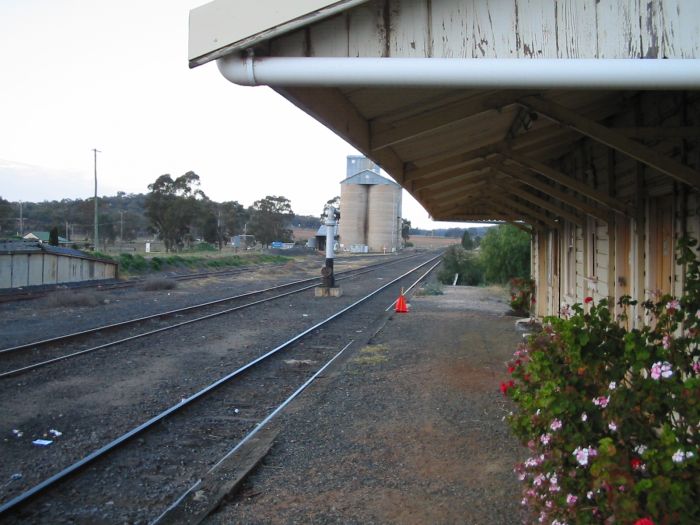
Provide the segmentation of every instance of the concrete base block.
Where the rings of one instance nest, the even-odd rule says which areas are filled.
[[[342,296],[342,289],[339,287],[327,287],[319,286],[315,288],[315,297],[338,297]]]

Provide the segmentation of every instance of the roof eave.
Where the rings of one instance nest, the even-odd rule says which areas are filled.
[[[233,53],[241,53],[266,41],[309,25],[313,23],[338,14],[368,1],[369,0],[340,0],[322,8],[305,14],[233,42],[227,42],[218,35],[213,33],[207,16],[198,16],[195,12],[202,9],[201,7],[190,11],[189,24],[189,34],[190,46],[189,67],[193,68]],[[206,51],[193,51],[193,41],[196,34],[206,34],[206,40],[211,43],[206,47]],[[231,0],[219,0],[215,3],[223,3]]]

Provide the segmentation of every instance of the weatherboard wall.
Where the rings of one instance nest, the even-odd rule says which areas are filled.
[[[271,54],[279,56],[377,56],[474,58],[700,58],[700,2],[684,0],[649,0],[644,2],[608,0],[371,0],[342,13],[271,40]]]
[[[93,259],[50,254],[38,251],[27,253],[0,253],[0,289],[75,282],[93,280],[114,279],[117,275],[117,264],[107,261],[102,261]]]
[[[607,297],[615,303],[626,294],[638,301],[657,300],[665,294],[680,296],[683,292],[685,269],[677,263],[677,243],[684,235],[697,239],[700,235],[700,197],[697,190],[660,173],[651,168],[602,146],[588,138],[581,138],[575,147],[560,157],[557,167],[562,173],[582,181],[630,206],[632,215],[610,212],[608,222],[588,216],[580,227],[563,220],[559,230],[562,236],[572,236],[558,247],[560,262],[552,258],[553,240],[550,229],[541,229],[535,235],[533,277],[537,278],[538,286],[547,288],[537,296],[546,300],[559,294],[562,303],[571,304],[592,297],[596,302]],[[646,129],[673,129],[700,124],[700,93],[683,94],[634,93],[622,102],[630,109],[605,123],[611,127],[623,127],[642,118]],[[637,139],[642,143],[700,172],[700,137],[674,137],[659,130],[658,136]],[[631,325],[640,325],[646,321],[641,308],[631,308]],[[556,315],[559,309],[550,299],[546,308],[539,306],[536,311],[540,315]],[[566,275],[558,283],[551,279],[551,267],[557,264]],[[575,282],[575,295],[569,283],[572,278]],[[539,265],[550,267],[544,272]]]

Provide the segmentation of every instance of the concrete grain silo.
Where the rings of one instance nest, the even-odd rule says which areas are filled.
[[[392,252],[400,249],[400,228],[399,223],[401,219],[401,187],[397,184],[387,180],[387,184],[376,184],[368,187],[369,191],[368,221],[369,225],[367,236],[367,242],[370,251],[380,252]]]
[[[356,252],[368,251],[375,252],[394,252],[401,248],[401,186],[379,175],[379,167],[370,160],[364,157],[350,156],[347,163],[347,178],[341,182],[341,216],[339,228],[340,242],[344,250]]]

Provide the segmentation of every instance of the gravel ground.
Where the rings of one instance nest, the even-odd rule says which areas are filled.
[[[4,414],[0,442],[0,481],[0,501],[4,501],[130,428],[275,345],[334,312],[341,304],[353,302],[366,293],[366,288],[378,285],[399,271],[400,264],[361,278],[343,281],[344,297],[330,301],[315,300],[311,291],[252,309],[234,313],[230,318],[212,320],[182,332],[155,335],[146,342],[129,343],[118,348],[81,357],[0,382],[0,413]],[[139,504],[132,512],[126,509],[135,502],[126,500],[130,490],[138,490],[161,507],[187,485],[192,465],[214,461],[229,448],[228,442],[262,416],[246,408],[261,405],[242,396],[222,403],[223,414],[203,415],[198,420],[206,422],[204,437],[197,431],[183,439],[174,434],[157,455],[144,450],[151,446],[148,438],[140,444],[143,452],[124,452],[123,461],[93,468],[92,481],[68,487],[33,509],[38,513],[23,515],[22,522],[43,523],[143,523],[154,514],[148,504]],[[144,292],[136,289],[122,295],[120,300],[79,308],[83,322],[96,324],[107,316],[140,315],[155,302],[169,308],[199,298],[212,299],[223,287],[246,286],[240,278],[226,281],[208,280],[187,282],[173,291]],[[30,329],[34,339],[59,331],[71,316],[72,309],[34,303],[34,307],[13,311],[14,322]],[[283,368],[259,372],[261,377],[250,395],[285,384],[285,376],[296,371]],[[301,269],[288,266],[246,277],[250,287],[261,288],[276,271],[280,280],[287,281]],[[310,356],[317,363],[337,346],[336,342],[322,343],[334,331],[323,329],[317,355]],[[48,449],[31,446],[34,438],[50,438],[49,429],[57,429],[62,433]],[[183,462],[171,464],[171,449],[185,450]],[[132,470],[149,473],[139,482],[126,480]],[[47,314],[39,316],[42,322],[30,323],[41,307]],[[363,324],[350,329],[351,335],[363,332]],[[347,338],[342,326],[337,337]],[[156,485],[154,491],[146,493],[146,486]],[[308,355],[299,355],[296,359],[309,359]],[[402,264],[411,266],[417,263],[409,261]],[[390,299],[381,298],[382,306]],[[113,496],[115,486],[120,495]]]
[[[281,422],[282,430],[272,450],[235,495],[208,518],[208,524],[321,523],[365,524],[382,523],[420,524],[433,523],[503,524],[522,523],[525,518],[519,508],[519,487],[511,467],[526,454],[510,434],[503,419],[510,407],[497,388],[504,375],[504,365],[520,338],[504,298],[492,289],[446,286],[444,295],[413,298],[409,314],[395,314],[367,345],[359,345],[324,378],[316,382],[292,406]]]

